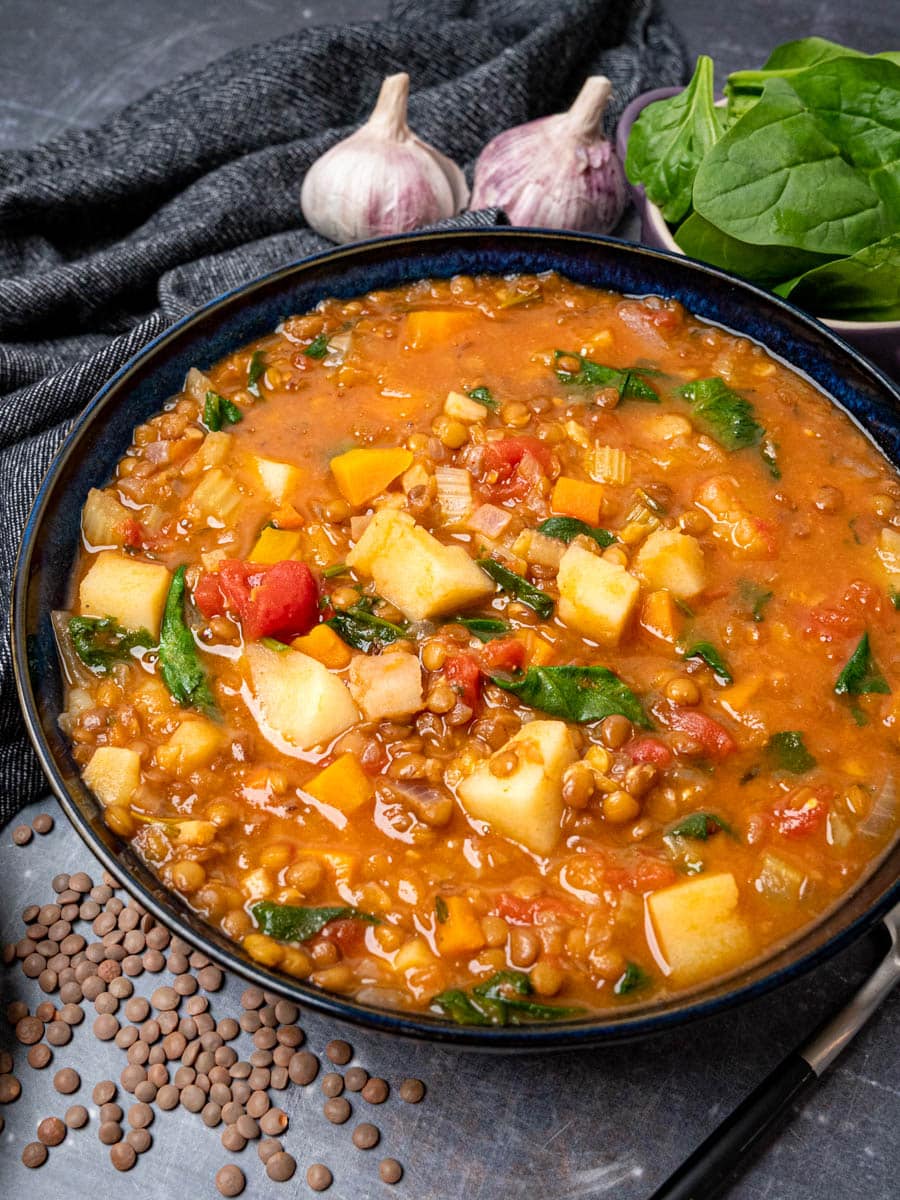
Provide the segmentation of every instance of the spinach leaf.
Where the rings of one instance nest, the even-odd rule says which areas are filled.
[[[486,643],[496,638],[502,637],[510,633],[511,627],[502,620],[484,617],[471,617],[455,616],[448,619],[451,623],[461,625],[482,642]]]
[[[900,611],[900,589],[890,584],[888,590],[888,595],[891,605],[896,611]]]
[[[323,578],[333,578],[348,573],[349,569],[345,562],[339,562],[328,567],[322,571]]]
[[[310,344],[305,348],[303,352],[305,356],[315,359],[322,359],[327,355],[328,349],[329,335],[323,332],[316,336]]]
[[[803,733],[799,731],[784,731],[772,735],[767,743],[766,750],[776,768],[795,774],[803,774],[811,770],[817,765],[817,761],[805,746]]]
[[[182,705],[192,705],[212,713],[216,711],[215,702],[190,629],[184,617],[185,568],[184,564],[175,571],[168,593],[161,625],[158,662],[163,679],[172,696]]]
[[[764,434],[763,427],[756,422],[752,405],[745,399],[727,386],[721,378],[714,377],[688,382],[678,389],[678,393],[690,402],[695,420],[706,432],[728,450],[733,451],[757,444]]]
[[[556,369],[557,378],[565,384],[596,388],[612,387],[616,389],[620,398],[644,400],[660,404],[659,396],[641,376],[655,371],[638,367],[625,369],[611,368],[595,362],[575,352],[557,349],[553,352],[555,360],[566,359],[576,359],[579,364],[579,370],[575,372],[562,369]]]
[[[761,623],[765,619],[764,612],[767,605],[774,597],[774,592],[765,590],[753,581],[747,580],[740,580],[738,587],[738,594],[743,606],[743,614],[751,617],[754,622]]]
[[[448,908],[446,902],[443,897],[439,895],[435,900],[435,916],[437,924],[443,924],[448,920],[449,914]]]
[[[605,667],[568,665],[553,667],[529,667],[525,672],[514,675],[491,675],[492,682],[515,695],[525,704],[554,716],[580,723],[593,722],[615,714],[623,715],[642,728],[652,727],[638,698],[619,677]]]
[[[791,247],[749,243],[728,235],[698,213],[693,212],[674,233],[674,238],[684,253],[767,286],[777,283],[830,261],[834,256]]]
[[[616,537],[608,531],[599,527],[593,527],[578,519],[572,517],[556,516],[543,521],[538,527],[538,532],[548,537],[554,538],[568,544],[577,536],[582,535],[589,537],[601,547],[605,548],[616,542]]]
[[[476,560],[478,566],[496,582],[503,590],[531,608],[543,618],[548,619],[554,611],[554,601],[550,596],[495,560],[490,558]]]
[[[234,424],[243,420],[243,415],[240,409],[229,399],[213,391],[207,391],[204,405],[203,422],[209,431],[221,431],[223,424]]]
[[[248,370],[247,383],[247,390],[257,397],[259,396],[259,381],[266,370],[266,365],[264,353],[258,349],[252,355]]]
[[[518,1025],[530,1021],[559,1019],[580,1014],[583,1010],[579,1008],[543,1004],[519,998],[532,995],[532,986],[527,973],[502,969],[467,992],[457,989],[446,991],[435,997],[432,1002],[444,1014],[460,1025]]]
[[[332,921],[342,919],[356,919],[369,924],[380,924],[380,918],[352,907],[341,906],[317,908],[278,904],[270,901],[261,901],[252,906],[251,912],[263,933],[280,941],[305,941],[317,934]]]
[[[127,630],[112,618],[100,618],[77,616],[68,621],[68,632],[73,646],[81,660],[95,673],[101,675],[107,674],[115,662],[128,660],[133,649],[139,647],[150,648],[155,642],[147,629]]]
[[[497,411],[500,406],[498,400],[494,398],[490,390],[484,386],[479,386],[467,392],[467,396],[492,411]]]
[[[369,606],[361,602],[348,609],[338,611],[324,623],[330,627],[348,644],[367,653],[405,637],[407,633],[407,629],[376,616],[368,610]]]
[[[890,694],[890,688],[874,661],[871,653],[868,633],[865,633],[838,678],[834,686],[834,692],[839,695]]]
[[[736,837],[733,828],[721,818],[712,813],[696,812],[683,818],[668,830],[669,834],[678,837],[704,841],[721,830]]]
[[[733,676],[720,654],[711,643],[704,641],[692,644],[685,652],[685,659],[697,658],[706,663],[713,671],[717,682],[721,684],[733,684]]]
[[[782,479],[782,473],[779,465],[777,456],[778,446],[772,439],[767,438],[760,446],[760,455],[768,470],[772,478],[776,481]]]
[[[900,320],[900,233],[893,234],[858,251],[853,255],[818,266],[775,287],[775,292],[821,315],[865,321]]]
[[[762,68],[754,70],[740,70],[729,75],[724,89],[729,107],[729,115],[735,108],[742,113],[756,101],[768,80],[774,77],[790,79],[809,67],[840,57],[869,57],[860,52],[819,37],[814,36],[785,43],[774,50]]]
[[[618,996],[625,995],[647,986],[650,982],[650,977],[637,963],[627,961],[624,973],[616,981],[613,988],[614,994]]]
[[[766,83],[759,101],[733,125],[703,159],[694,182],[693,201],[696,211],[723,232],[749,244],[787,246],[826,254],[846,255],[886,236],[891,230],[891,217],[866,168],[849,159],[847,141],[839,145],[832,140],[832,124],[803,100],[791,84],[777,77]],[[851,67],[857,60],[839,59],[825,67]],[[862,99],[862,86],[849,93]]]
[[[677,96],[648,105],[640,114],[629,135],[625,169],[631,184],[641,184],[650,200],[659,207],[668,223],[677,223],[690,212],[695,177],[704,157],[723,133],[725,114],[715,107],[713,85],[713,61],[702,54],[698,59],[693,76],[687,88]]]

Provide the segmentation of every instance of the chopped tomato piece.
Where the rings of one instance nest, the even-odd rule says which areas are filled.
[[[485,473],[493,477],[488,483],[497,498],[524,498],[537,480],[549,472],[552,464],[552,453],[548,446],[536,438],[528,436],[515,436],[487,443],[483,451],[482,465]]]
[[[694,709],[672,707],[669,712],[666,719],[671,728],[688,735],[700,744],[707,755],[714,758],[723,758],[737,749],[737,744],[725,727],[705,714]]]
[[[194,603],[207,618],[230,612],[240,618],[246,639],[253,640],[267,636],[287,641],[307,633],[318,620],[318,589],[314,577],[306,565],[290,559],[269,566],[226,560],[213,572],[202,575],[194,590]]]
[[[648,737],[641,737],[632,742],[627,749],[634,764],[645,763],[660,766],[669,766],[673,760],[673,753],[668,746],[658,738]]]
[[[804,633],[826,643],[837,637],[860,638],[865,630],[867,613],[871,611],[877,613],[881,607],[880,597],[874,588],[862,581],[853,581],[838,604],[832,606],[820,605],[809,610],[803,628]]]
[[[786,797],[784,801],[773,810],[773,814],[776,830],[785,837],[793,839],[804,837],[818,830],[822,825],[827,815],[828,807],[827,802],[831,797],[831,792],[826,788],[812,789],[805,787]]]
[[[573,919],[579,916],[578,909],[572,904],[561,898],[547,895],[527,898],[508,893],[501,893],[497,898],[491,911],[492,915],[500,916],[515,925],[530,925],[542,923],[542,917],[551,915]]]
[[[523,642],[515,638],[495,639],[486,644],[481,652],[482,664],[487,671],[503,671],[516,672],[523,668],[527,654],[526,646]]]
[[[366,933],[369,926],[366,922],[352,919],[339,919],[331,922],[321,931],[321,940],[336,945],[345,957],[355,957],[364,953]]]
[[[142,525],[135,518],[129,518],[123,524],[122,531],[124,546],[132,548],[139,548],[148,540],[148,536]]]
[[[443,673],[453,690],[467,706],[474,710],[477,706],[480,694],[481,670],[477,659],[473,654],[460,653],[448,656],[443,665]]]
[[[677,873],[670,863],[648,855],[640,855],[631,862],[623,862],[606,867],[603,874],[604,882],[614,888],[634,891],[642,893],[655,891],[676,882]]]

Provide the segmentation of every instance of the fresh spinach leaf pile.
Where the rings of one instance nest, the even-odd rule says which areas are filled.
[[[642,184],[649,199],[661,209],[684,253],[744,276],[823,316],[865,321],[900,320],[900,51],[870,56],[814,36],[778,47],[761,69],[733,72],[726,84],[726,107],[714,106],[712,60],[701,55],[690,85],[675,97],[646,106],[631,131],[625,166],[630,182]]]

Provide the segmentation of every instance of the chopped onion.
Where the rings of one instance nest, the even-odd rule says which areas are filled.
[[[374,514],[352,515],[350,522],[350,535],[352,541],[357,542],[364,532],[373,518]]]
[[[509,511],[491,504],[481,504],[471,515],[467,523],[471,530],[482,533],[489,537],[495,538],[505,531],[512,519],[512,515]]]
[[[858,827],[858,832],[866,836],[876,838],[880,837],[889,830],[895,821],[897,805],[897,796],[896,775],[892,772],[886,778],[880,790],[874,799],[872,807],[867,817]]]
[[[472,510],[472,499],[471,476],[466,469],[440,466],[436,468],[435,473],[437,488],[437,497],[444,523],[448,525],[457,525],[464,522]]]
[[[349,331],[333,335],[329,339],[327,345],[327,354],[323,361],[323,366],[332,367],[342,365],[351,347],[352,335]]]

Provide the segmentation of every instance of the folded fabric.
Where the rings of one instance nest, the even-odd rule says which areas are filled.
[[[652,0],[400,0],[384,22],[311,29],[230,53],[203,69],[158,88],[95,129],[69,132],[35,148],[0,153],[0,504],[0,593],[6,607],[21,529],[43,474],[78,413],[102,383],[167,325],[223,291],[326,246],[302,221],[299,186],[309,164],[368,115],[384,75],[403,70],[411,75],[410,124],[418,133],[469,170],[481,147],[502,129],[568,106],[587,74],[604,72],[615,86],[609,133],[624,105],[643,89],[683,82],[687,63],[680,39]],[[7,636],[0,645],[0,822],[46,787],[20,722]],[[462,222],[497,220],[498,213],[465,215]]]

